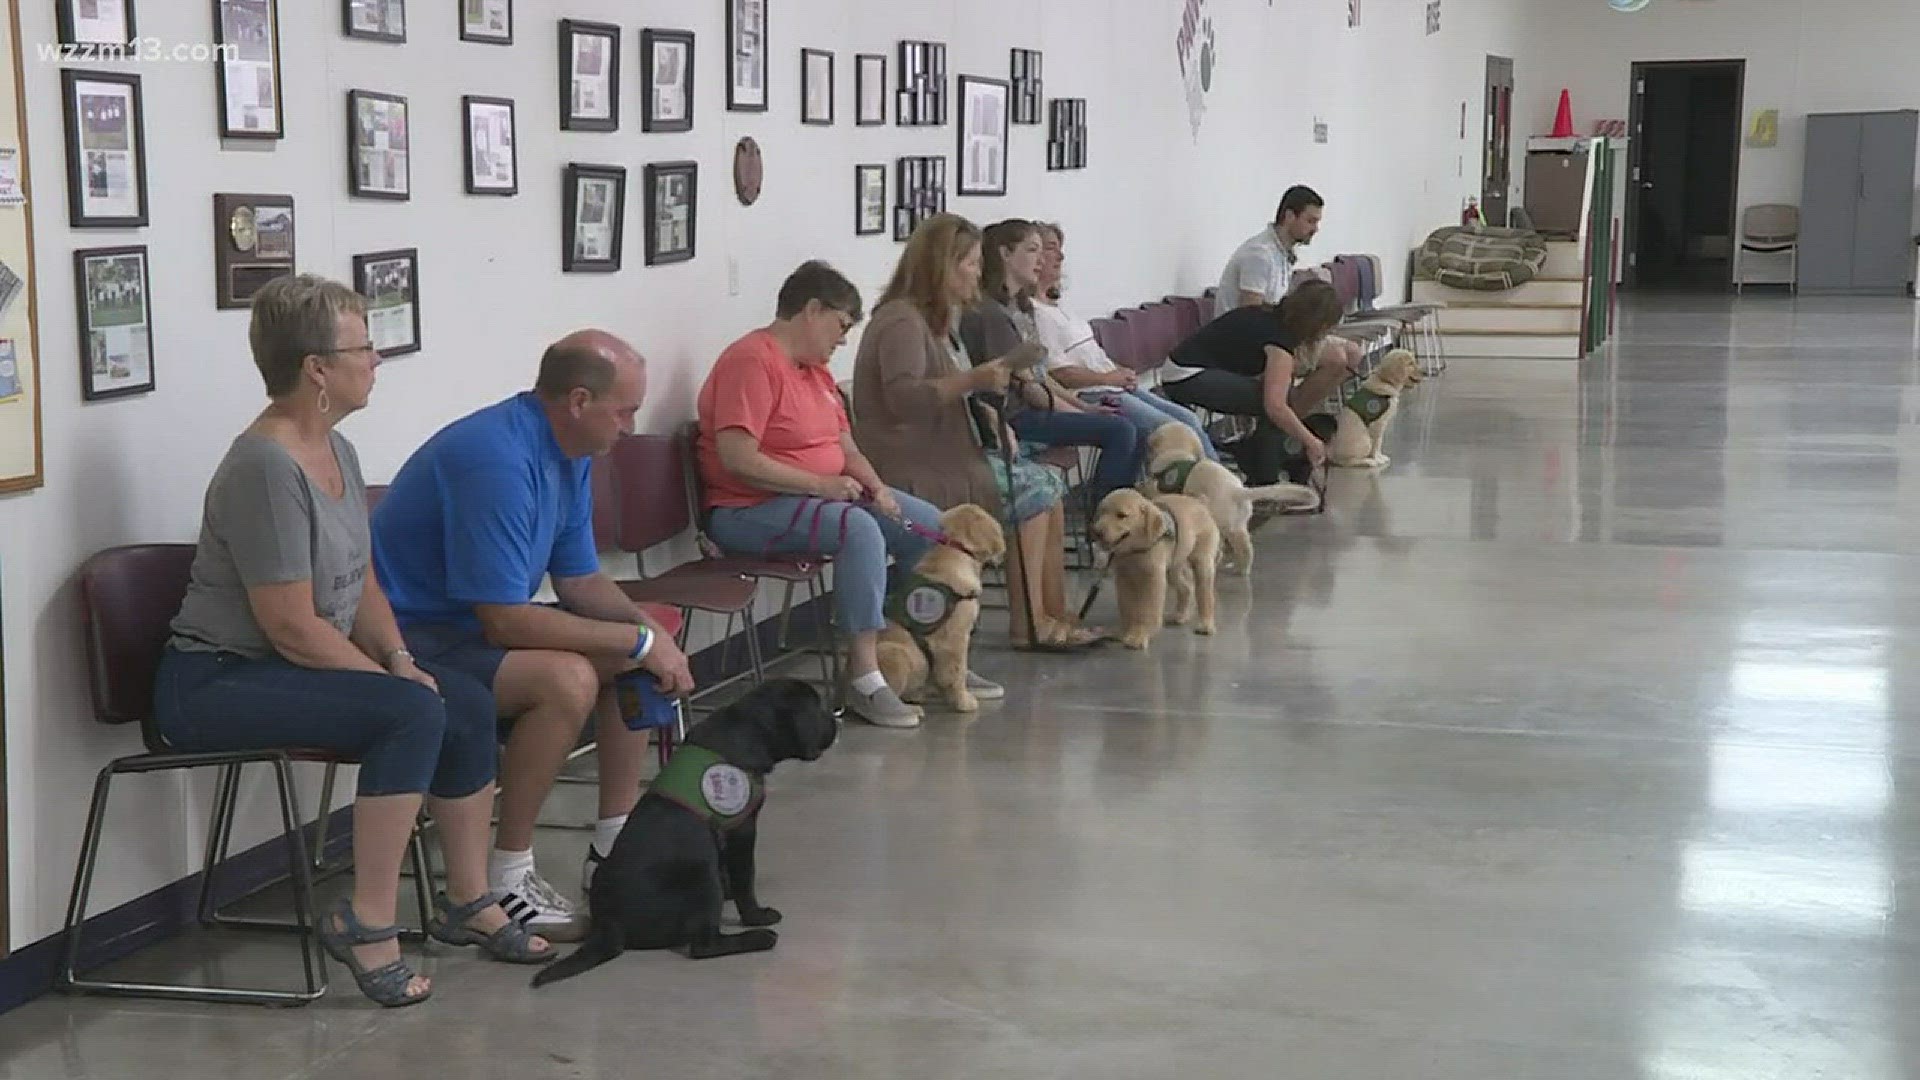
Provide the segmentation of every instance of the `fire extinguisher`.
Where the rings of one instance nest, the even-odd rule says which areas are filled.
[[[1470,197],[1462,213],[1462,225],[1468,227],[1479,227],[1482,223],[1482,217],[1476,199]]]

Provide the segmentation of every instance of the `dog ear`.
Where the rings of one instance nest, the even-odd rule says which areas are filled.
[[[763,773],[770,771],[778,762],[796,755],[783,744],[790,742],[788,716],[804,707],[809,698],[814,707],[818,707],[818,693],[810,686],[797,680],[781,679],[763,683],[691,728],[685,741],[713,751],[729,763],[750,772]]]
[[[817,690],[808,683],[795,679],[779,679],[763,684],[755,693],[764,692],[767,700],[759,715],[766,740],[775,762],[794,759],[816,760],[837,738],[838,726]]]

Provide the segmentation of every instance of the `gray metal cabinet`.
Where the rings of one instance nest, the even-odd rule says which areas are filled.
[[[1802,196],[1798,287],[1802,292],[1905,294],[1913,269],[1913,211],[1917,136],[1920,132],[1920,110],[1812,115],[1807,116],[1806,158]]]

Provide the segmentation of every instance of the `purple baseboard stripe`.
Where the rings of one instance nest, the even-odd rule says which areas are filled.
[[[197,873],[86,919],[80,971],[123,958],[194,925],[202,875]],[[51,991],[64,954],[65,934],[57,934],[16,950],[0,962],[0,1014]],[[222,907],[287,878],[286,838],[278,837],[228,859],[218,868],[216,902]],[[694,654],[690,664],[699,682],[712,682],[722,677],[720,647],[716,644]],[[330,815],[327,851],[344,852],[350,840],[351,807],[343,807]],[[798,637],[815,628],[815,605],[829,603],[829,599],[794,606],[791,626]],[[761,621],[756,628],[766,655],[771,656],[778,630],[778,618]],[[745,661],[744,645],[735,645],[728,666],[737,670]],[[106,828],[115,828],[111,815]]]

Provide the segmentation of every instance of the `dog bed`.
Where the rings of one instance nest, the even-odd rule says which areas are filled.
[[[1509,290],[1535,278],[1547,258],[1547,242],[1535,231],[1514,228],[1449,226],[1433,232],[1419,250],[1418,268],[1421,276],[1450,287],[1478,291]]]

